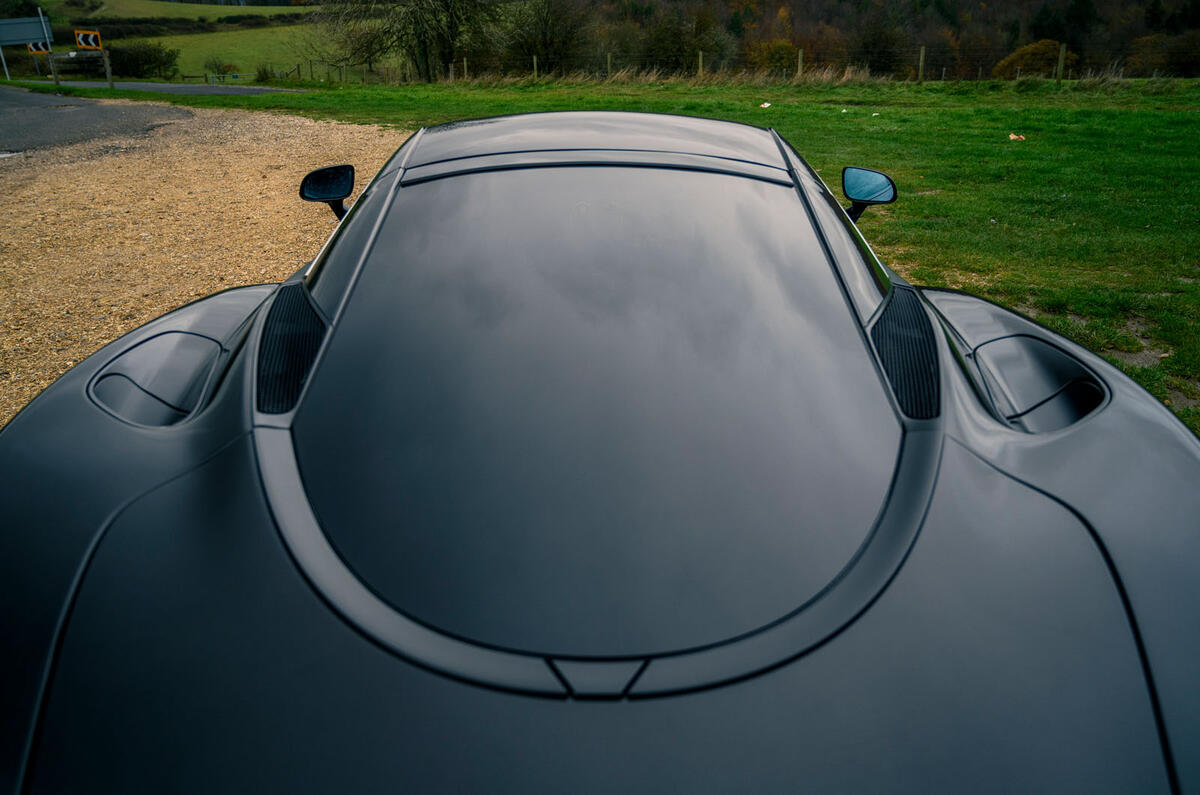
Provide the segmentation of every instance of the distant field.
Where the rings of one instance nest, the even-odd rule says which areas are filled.
[[[89,14],[84,14],[80,10],[65,6],[60,0],[50,0],[42,5],[54,17],[55,21],[84,16],[113,17],[169,17],[194,19],[202,16],[211,20],[225,15],[246,14],[273,15],[277,14],[302,12],[312,8],[303,6],[248,6],[170,2],[162,0],[106,0],[102,8]]]
[[[540,82],[318,89],[299,94],[177,98],[183,104],[272,110],[411,128],[455,119],[536,110],[620,109],[701,115],[775,127],[837,188],[841,166],[853,164],[883,169],[895,177],[901,196],[896,204],[868,211],[861,222],[865,234],[885,261],[916,283],[960,287],[1022,310],[1116,362],[1200,432],[1200,179],[1200,81],[1123,81],[1056,88],[1053,83],[1027,80],[1017,83],[881,83],[845,86],[735,85],[678,81],[652,84]]]
[[[223,63],[235,65],[240,72],[254,72],[258,64],[266,64],[279,69],[289,68],[302,59],[297,50],[297,42],[309,25],[291,25],[213,33],[185,34],[149,39],[181,51],[178,64],[182,74],[203,74],[205,61],[212,56],[220,57]],[[138,0],[149,3],[154,0]]]

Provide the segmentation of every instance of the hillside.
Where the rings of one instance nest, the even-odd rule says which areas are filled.
[[[51,16],[55,23],[64,23],[68,20],[87,17],[102,17],[148,18],[163,17],[186,19],[214,19],[232,14],[269,16],[307,11],[310,7],[285,5],[232,5],[197,3],[171,2],[164,0],[102,0],[101,5],[91,10],[70,4],[65,0],[48,0],[42,4],[43,11]]]
[[[149,40],[180,51],[178,66],[182,74],[193,75],[207,73],[205,62],[215,57],[224,65],[237,67],[228,71],[254,72],[260,64],[281,70],[292,68],[300,59],[300,38],[311,26],[304,25],[287,25],[225,32],[190,34],[156,37]],[[154,0],[141,0],[148,3]]]

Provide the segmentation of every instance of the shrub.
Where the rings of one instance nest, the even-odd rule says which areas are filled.
[[[109,48],[112,72],[116,75],[127,77],[150,77],[169,78],[178,72],[177,63],[181,50],[170,49],[159,43],[153,42],[134,42],[125,44],[113,45]]]
[[[845,34],[840,30],[823,22],[800,33],[799,42],[804,49],[804,58],[806,67],[831,67],[840,68],[846,66],[849,55],[849,47]]]
[[[203,66],[205,73],[218,74],[231,74],[239,71],[235,64],[227,63],[220,56],[212,55],[205,60]]]
[[[929,40],[925,64],[925,79],[937,80],[944,74],[952,79],[956,79],[963,76],[963,63],[960,43],[954,32],[949,29],[938,30]]]
[[[1167,67],[1170,73],[1177,77],[1195,77],[1200,76],[1200,30],[1194,29],[1173,37],[1166,43],[1167,53]]]
[[[775,39],[770,41],[758,42],[747,44],[745,56],[746,62],[751,68],[774,74],[784,74],[791,75],[796,71],[798,49],[792,42],[786,39]]]
[[[287,13],[272,17],[256,14],[231,14],[212,20],[202,16],[194,19],[169,17],[123,17],[101,16],[75,17],[70,20],[71,26],[99,30],[104,40],[124,38],[141,38],[170,35],[210,32],[215,32],[226,29],[245,29],[298,23],[306,20],[306,15],[301,13]],[[75,3],[91,3],[98,7],[102,0],[70,0]],[[70,26],[65,31],[70,38]],[[58,31],[57,27],[54,33],[57,41]]]
[[[1200,76],[1200,30],[1190,30],[1178,35],[1170,36],[1160,33],[1137,38],[1132,42],[1130,54],[1126,61],[1125,65],[1130,74],[1136,76],[1171,75],[1178,77],[1193,77]]]
[[[28,17],[37,15],[37,3],[32,0],[0,0],[0,18],[21,17]]]
[[[903,73],[910,62],[905,60],[904,51],[907,45],[907,40],[902,30],[896,26],[881,11],[871,15],[857,32],[855,45],[850,58],[856,63],[867,66],[872,75],[893,75]],[[878,9],[884,8],[879,4]]]
[[[213,25],[186,18],[148,17],[118,17],[101,16],[97,17],[81,17],[71,19],[71,26],[99,30],[103,39],[108,40],[124,38],[140,38],[185,33],[211,32],[217,29]]]
[[[1050,76],[1056,71],[1060,44],[1047,38],[1018,49],[999,62],[992,70],[993,76],[1000,79],[1014,79],[1019,71],[1022,75],[1037,76]],[[1067,51],[1064,68],[1073,68],[1078,64],[1079,56]]]
[[[256,69],[255,81],[261,83],[268,82],[274,79],[275,75],[273,70],[269,64],[259,64]]]
[[[272,20],[265,16],[259,15],[232,15],[221,17],[219,21],[224,24],[236,24],[243,28],[251,28],[266,27],[272,25]]]
[[[1126,67],[1132,76],[1147,76],[1166,73],[1168,69],[1166,44],[1168,37],[1162,33],[1137,38],[1132,42],[1129,56],[1126,61]]]

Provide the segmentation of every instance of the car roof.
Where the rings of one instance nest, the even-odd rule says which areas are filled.
[[[611,111],[573,111],[506,116],[449,123],[425,129],[408,159],[407,168],[412,169],[469,158],[566,151],[655,153],[660,164],[670,165],[674,156],[702,157],[755,165],[783,171],[785,180],[787,167],[775,138],[769,130],[738,123],[685,116]]]

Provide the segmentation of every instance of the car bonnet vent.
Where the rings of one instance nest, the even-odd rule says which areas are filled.
[[[291,410],[298,399],[325,332],[325,325],[306,296],[304,287],[297,283],[282,287],[266,318],[259,351],[257,381],[257,406],[259,411],[266,413],[283,413]]]
[[[904,414],[915,419],[930,419],[938,416],[940,404],[940,386],[939,371],[933,327],[916,294],[911,289],[896,287],[889,302],[871,330],[871,336],[897,400]]]

